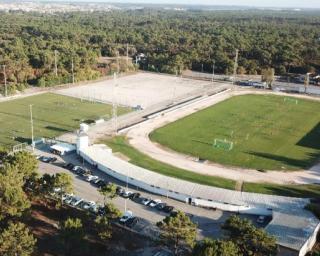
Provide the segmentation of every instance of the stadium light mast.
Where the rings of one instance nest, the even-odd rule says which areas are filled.
[[[74,70],[74,62],[72,57],[72,64],[71,62],[72,68],[72,83],[74,86],[75,81]]]
[[[236,49],[236,52],[234,64],[233,76],[232,83],[234,84],[236,77],[238,65],[238,59],[239,51],[240,50]]]
[[[126,71],[128,71],[129,61],[129,45],[127,42],[126,47]]]
[[[305,90],[305,94],[307,91],[307,87],[309,86],[310,82],[310,74],[312,73],[307,73],[305,79],[304,84]]]
[[[3,65],[3,74],[4,78],[5,92],[5,97],[7,97],[7,84],[6,69],[6,65]]]
[[[30,110],[30,116],[31,132],[31,137],[32,147],[32,151],[34,151],[34,136],[33,121],[33,115],[32,106],[34,105],[30,104],[29,106]]]
[[[214,77],[215,73],[214,74],[215,64],[215,60],[213,60],[212,70],[213,68],[212,75],[212,83],[214,81]]]
[[[113,88],[112,111],[112,120],[113,128],[113,132],[116,136],[117,132],[117,106],[116,97],[117,81],[117,75],[118,74],[114,73],[114,81]]]
[[[57,63],[57,50],[54,50],[54,60],[55,70],[54,73],[55,71],[55,76],[58,76]]]

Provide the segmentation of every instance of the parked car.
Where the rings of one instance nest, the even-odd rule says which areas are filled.
[[[144,205],[148,205],[152,200],[151,198],[144,198],[141,203]]]
[[[42,156],[38,159],[41,161],[45,163],[53,163],[58,160],[57,159],[56,157],[50,157]]]
[[[259,216],[256,221],[257,221],[257,223],[261,224],[265,223],[266,219],[266,217],[264,216]]]
[[[162,210],[168,205],[165,203],[158,203],[160,204],[156,205],[156,207],[158,210]]]
[[[86,201],[82,203],[81,208],[85,210],[88,210],[96,205],[97,204],[93,201]]]
[[[131,217],[133,218],[128,219],[125,223],[126,226],[130,228],[133,228],[139,221],[140,220],[136,217]]]
[[[77,196],[75,197],[74,197],[70,203],[70,205],[74,206],[75,207],[79,205],[83,200],[83,199]]]
[[[125,191],[122,187],[118,186],[117,185],[116,192],[118,195],[122,195]]]
[[[125,191],[122,193],[122,197],[127,198],[128,198],[134,193],[131,191]]]
[[[160,199],[154,199],[156,200],[152,200],[148,205],[153,208],[155,207],[162,202]]]
[[[124,224],[130,219],[134,217],[132,211],[126,211],[124,215],[120,218],[119,222],[122,224]]]
[[[90,181],[91,184],[99,188],[103,187],[108,184],[103,180],[101,179],[97,179],[95,180]]]
[[[64,203],[68,204],[72,204],[70,203],[74,200],[74,196],[72,195],[68,197],[64,200]]]
[[[141,194],[139,193],[133,193],[128,197],[132,200],[134,200],[140,198]]]
[[[174,209],[174,207],[172,206],[166,205],[168,206],[165,206],[162,210],[167,213],[171,213]]]
[[[99,177],[97,176],[91,175],[87,175],[85,178],[86,181],[91,182],[91,181],[99,179]]]
[[[74,164],[70,163],[65,163],[63,166],[63,168],[70,170],[71,170],[76,166]]]

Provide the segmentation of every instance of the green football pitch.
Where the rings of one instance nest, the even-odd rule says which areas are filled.
[[[30,114],[30,104],[32,104],[34,129],[34,138],[47,137],[51,138],[70,131],[73,131],[78,128],[81,122],[87,122],[89,123],[101,117],[106,118],[110,118],[112,109],[112,106],[106,104],[89,102],[74,98],[51,93],[45,93],[47,94],[42,94],[0,103],[0,145],[7,147],[23,142],[30,142],[31,135]],[[130,109],[118,107],[118,114],[120,115],[130,111]]]
[[[176,151],[228,166],[244,167],[260,170],[295,170],[308,168],[320,158],[320,111],[320,102],[273,95],[246,95],[234,97],[160,128],[149,135],[152,140]]]

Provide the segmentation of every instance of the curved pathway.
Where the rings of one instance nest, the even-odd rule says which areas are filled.
[[[192,171],[196,173],[222,177],[225,178],[249,182],[265,182],[281,184],[294,184],[292,183],[305,184],[320,183],[320,164],[316,165],[309,170],[305,170],[289,172],[273,171],[262,173],[255,170],[229,167],[222,166],[211,162],[207,163],[200,163],[194,160],[195,158],[182,154],[176,152],[166,148],[156,143],[150,141],[149,134],[154,130],[168,123],[172,122],[198,111],[237,95],[250,94],[262,94],[271,93],[281,95],[288,95],[288,94],[260,91],[237,89],[239,90],[231,90],[208,97],[204,98],[201,100],[182,107],[154,118],[135,126],[131,129],[127,130],[127,135],[129,139],[129,143],[134,147],[145,154],[159,161],[184,169]],[[303,95],[294,95],[294,97],[320,100],[319,98],[314,98]]]

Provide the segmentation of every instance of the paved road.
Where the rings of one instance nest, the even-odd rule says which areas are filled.
[[[141,191],[137,188],[129,187],[130,191],[141,193],[142,197],[150,197],[154,199],[158,198],[170,205],[174,206],[175,208],[183,211],[191,216],[192,221],[198,224],[198,238],[200,239],[204,237],[212,237],[216,238],[221,236],[220,226],[231,214],[217,210],[209,210],[202,208],[191,206],[187,204],[173,200],[169,198],[162,197]],[[92,185],[73,173],[61,167],[66,162],[70,162],[77,165],[82,165],[89,169],[96,175],[106,180],[126,188],[126,185],[114,179],[100,171],[95,169],[87,163],[83,163],[75,153],[62,158],[58,157],[58,161],[53,164],[47,164],[39,161],[39,168],[41,174],[47,173],[52,174],[63,172],[70,174],[73,178],[74,182],[74,188],[75,194],[87,200],[103,203],[103,198],[97,190],[97,188]],[[131,210],[134,214],[136,216],[142,219],[139,224],[135,226],[135,230],[141,233],[148,234],[157,234],[157,229],[155,224],[166,216],[166,214],[157,210],[118,196],[112,201],[123,213],[125,210]],[[43,148],[41,149],[37,149],[35,153],[38,155],[45,155],[52,156],[52,154],[48,153],[47,148]]]

